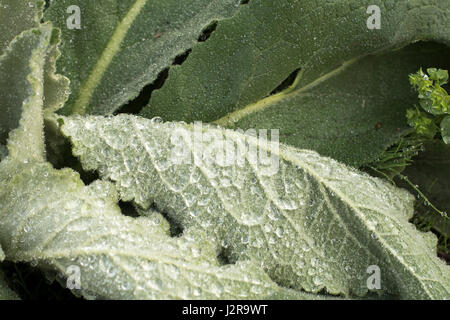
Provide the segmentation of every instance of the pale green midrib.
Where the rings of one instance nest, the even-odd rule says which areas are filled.
[[[142,10],[148,0],[136,0],[124,18],[117,27],[97,63],[91,72],[87,81],[81,88],[77,99],[72,110],[73,114],[85,114],[94,92],[96,88],[97,88],[110,64],[119,51],[122,43],[135,20]]]
[[[368,55],[363,55],[344,62],[340,67],[339,67],[304,86],[296,90],[296,88],[301,78],[303,71],[300,72],[295,81],[288,89],[277,94],[267,97],[255,103],[248,105],[221,118],[212,122],[213,123],[223,127],[232,125],[248,115],[265,110],[272,105],[283,100],[302,94],[344,71],[349,67]]]
[[[352,207],[357,214],[357,216],[362,223],[366,225],[366,221],[360,211],[357,204],[355,204],[345,195],[339,190],[334,188],[325,181],[321,177],[318,173],[303,162],[287,154],[284,154],[280,152],[280,156],[285,160],[294,163],[298,163],[304,170],[317,179],[318,182],[323,185],[330,190],[340,198],[343,202]],[[406,268],[405,269],[417,279],[419,284],[430,298],[434,298],[434,296],[429,290],[427,286],[423,283],[423,279],[419,275],[414,272],[408,264],[404,263],[404,258],[401,259],[396,255],[392,252],[394,251],[391,245],[386,242],[382,234],[377,233],[380,242],[384,248],[388,250],[391,255],[402,265]],[[418,229],[417,232],[421,232]]]
[[[280,149],[279,154],[280,158],[290,163],[299,165],[302,169],[316,179],[320,185],[321,184],[327,188],[339,197],[341,201],[350,206],[355,212],[360,221],[366,226],[366,221],[363,215],[359,210],[359,206],[352,201],[345,195],[339,190],[335,188],[322,178],[319,173],[318,173],[305,163],[297,158],[292,153],[290,146],[285,149]],[[386,242],[382,234],[378,234],[378,238],[382,246],[389,251],[389,252],[412,276],[416,278],[426,294],[431,298],[435,298],[433,294],[429,290],[427,286],[423,283],[423,279],[411,269],[411,267],[405,262],[403,256],[401,259],[396,255],[392,252],[394,251],[391,245]],[[265,151],[269,152],[270,150],[267,145],[261,144],[253,139],[249,139],[249,141]],[[311,152],[309,149],[305,151]],[[417,232],[421,232],[418,229]]]
[[[279,153],[280,158],[290,163],[299,165],[306,172],[316,179],[317,182],[338,196],[342,202],[351,207],[354,211],[362,224],[367,225],[367,222],[360,210],[359,205],[350,200],[350,199],[339,190],[335,188],[320,176],[321,175],[305,163],[297,158],[296,158],[289,147],[285,149],[281,149]],[[393,249],[391,245],[385,241],[383,235],[378,233],[378,238],[381,246],[387,250],[400,264],[404,266],[407,271],[416,279],[423,290],[430,298],[434,298],[434,295],[424,283],[422,277],[415,273],[406,262],[403,257],[399,257],[393,253]],[[261,144],[253,139],[249,139],[249,142],[255,144],[260,148],[270,153],[269,145]],[[191,124],[187,124],[186,127],[191,128]],[[354,236],[350,231],[347,231],[348,234]],[[310,153],[312,151],[306,150]]]

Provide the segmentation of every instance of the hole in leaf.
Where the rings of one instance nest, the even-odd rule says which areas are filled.
[[[50,162],[55,169],[70,168],[79,173],[81,179],[86,186],[99,179],[98,173],[94,171],[85,171],[82,166],[80,161],[72,153],[72,146],[69,140],[61,134],[58,128],[55,127],[53,123],[46,121],[44,129],[45,133],[45,141],[47,162]]]
[[[222,247],[217,257],[219,264],[223,266],[225,265],[234,264],[230,258],[230,250],[227,248]]]
[[[129,202],[119,201],[119,206],[123,215],[130,217],[136,218],[140,216],[139,215],[134,206],[132,203],[133,202]]]
[[[214,21],[204,29],[198,39],[198,42],[204,42],[209,39],[212,33],[216,30],[218,23],[218,21]]]
[[[179,55],[175,58],[173,64],[171,65],[182,65],[186,60],[192,51],[192,49],[189,49],[183,53]]]
[[[299,68],[295,70],[280,84],[280,85],[272,91],[270,95],[273,95],[283,91],[290,87],[295,81],[301,69]]]
[[[133,100],[129,102],[118,110],[116,114],[124,113],[133,114],[138,114],[144,106],[145,107],[148,103],[152,95],[153,91],[161,88],[165,82],[168,76],[169,72],[169,67],[160,72],[157,79],[152,83],[144,87],[138,96]]]
[[[168,215],[163,213],[163,217],[169,222],[170,226],[170,236],[173,237],[181,237],[183,233],[184,229],[181,224],[180,224],[173,219]]]
[[[150,207],[161,214],[168,222],[170,226],[170,236],[173,237],[181,237],[184,231],[184,229],[182,225],[167,213],[161,210],[154,204]]]
[[[169,67],[160,72],[156,80],[152,83],[144,87],[136,98],[130,101],[116,112],[115,115],[123,113],[132,114],[139,114],[142,109],[143,108],[148,105],[149,102],[154,91],[159,89],[163,86],[169,75]],[[173,65],[181,65],[187,58],[191,52],[191,48],[185,52],[174,59]]]

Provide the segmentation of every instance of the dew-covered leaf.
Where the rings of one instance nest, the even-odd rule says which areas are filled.
[[[70,83],[69,79],[62,75],[56,73],[56,64],[61,55],[59,48],[61,42],[60,35],[60,30],[57,29],[53,29],[52,34],[47,52],[45,63],[44,78],[44,112],[48,115],[60,109],[68,99],[70,91]]]
[[[44,73],[47,50],[50,43],[52,31],[51,25],[46,24],[38,28],[25,31],[19,36],[14,39],[0,58],[0,105],[2,116],[0,120],[0,144],[6,145],[9,138],[9,152],[14,158],[42,160],[44,155],[43,120],[42,110],[44,103]]]
[[[167,223],[162,216],[155,212],[148,213],[152,217],[136,219],[122,215],[118,204],[118,195],[112,183],[97,181],[86,187],[78,174],[70,169],[58,171],[44,161],[44,151],[35,145],[42,145],[43,127],[35,125],[42,122],[43,100],[30,98],[32,103],[24,103],[20,126],[12,131],[8,144],[10,155],[0,163],[0,244],[4,249],[9,260],[16,262],[28,262],[45,270],[56,271],[64,278],[68,278],[67,284],[70,289],[79,289],[85,298],[136,299],[169,299],[260,298],[275,294],[279,289],[259,267],[249,262],[245,262],[222,266],[218,262],[216,249],[202,232],[186,232],[181,238],[171,238],[167,229]],[[43,27],[24,34],[17,39],[18,44],[13,46],[12,52],[20,51],[22,42],[37,41],[31,64],[33,70],[42,77],[45,60],[41,53],[47,48],[42,42],[49,43],[51,29]],[[42,82],[35,79],[33,73],[28,78],[36,91],[42,94],[43,90]]]
[[[5,249],[9,260],[27,262],[46,270],[54,270],[69,280],[79,272],[79,281],[81,293],[87,298],[135,299],[254,299],[267,297],[316,298],[322,297],[281,289],[267,277],[260,267],[250,262],[241,262],[223,266],[219,265],[215,248],[204,232],[186,231],[180,238],[171,238],[166,227],[167,223],[159,213],[151,212],[152,217],[130,218],[122,215],[117,204],[117,194],[112,183],[98,181],[85,187],[77,174],[69,169],[55,170],[48,164],[24,164],[8,159],[0,164],[0,243]]]
[[[122,199],[146,208],[153,204],[173,221],[187,229],[204,230],[213,242],[222,247],[229,261],[252,260],[258,262],[275,281],[284,286],[316,293],[324,288],[330,293],[356,294],[361,296],[367,293],[368,268],[374,264],[381,269],[382,292],[406,298],[449,298],[450,276],[449,268],[436,257],[436,238],[432,235],[419,232],[407,221],[413,213],[413,197],[407,192],[311,151],[299,150],[258,139],[238,132],[214,128],[194,128],[188,124],[162,123],[128,115],[121,115],[112,118],[86,117],[63,118],[63,133],[70,138],[74,146],[74,155],[79,156],[85,170],[98,170],[102,178],[114,181]],[[220,160],[221,141],[232,150],[246,146],[250,150],[260,150],[257,157],[254,152],[244,152],[245,157],[230,163]]]
[[[24,31],[33,28],[38,27],[41,19],[45,1],[41,0],[3,0],[0,4],[0,18],[2,29],[0,33],[0,55],[3,54],[6,49],[14,38]]]
[[[374,161],[386,148],[394,143],[405,128],[404,112],[417,98],[409,86],[407,78],[417,67],[433,64],[447,68],[449,51],[443,47],[450,45],[450,0],[399,0],[395,1],[351,0],[320,1],[310,0],[295,0],[277,1],[253,0],[230,19],[220,22],[209,40],[196,46],[183,65],[171,68],[169,76],[162,89],[153,92],[149,105],[140,114],[149,118],[159,116],[168,121],[193,121],[214,122],[230,128],[279,128],[281,141],[299,148],[312,149],[353,166],[358,166]],[[375,11],[366,10],[376,4],[380,8],[381,29],[369,29],[366,22]],[[271,95],[276,88],[300,69],[299,75],[290,88],[276,94]],[[399,52],[390,52],[419,40],[443,42],[443,46],[415,45]]]
[[[51,21],[62,30],[63,43],[62,50],[63,55],[58,64],[58,71],[70,78],[72,94],[67,105],[63,110],[66,113],[81,113],[110,114],[138,95],[143,87],[157,79],[159,73],[170,66],[176,57],[192,47],[197,41],[203,30],[215,21],[232,16],[239,7],[240,0],[166,0],[162,1],[148,0],[98,0],[94,1],[76,0],[52,0],[44,18]],[[77,10],[80,10],[80,29],[72,26]]]
[[[244,261],[223,266],[218,263],[216,248],[203,231],[186,231],[181,238],[172,238],[168,233],[168,224],[161,215],[155,212],[146,211],[149,217],[136,219],[122,215],[119,207],[117,193],[111,183],[98,181],[88,186],[84,185],[78,174],[69,169],[58,171],[45,162],[43,136],[43,107],[50,112],[63,102],[64,96],[54,95],[44,104],[45,83],[51,82],[50,92],[62,90],[67,83],[65,78],[54,75],[52,65],[57,56],[58,33],[53,33],[51,24],[44,24],[38,28],[25,31],[15,38],[0,59],[0,74],[14,74],[15,86],[7,87],[11,92],[2,91],[3,105],[19,116],[9,135],[8,143],[9,155],[2,151],[2,161],[0,165],[0,244],[5,250],[8,260],[16,262],[27,262],[46,270],[57,271],[74,290],[79,286],[82,294],[87,298],[146,299],[180,298],[193,299],[231,299],[272,297],[281,290],[256,264]],[[0,298],[14,297],[0,281]],[[290,291],[283,290],[282,296],[286,296]],[[293,297],[298,298],[303,293],[296,293]],[[0,250],[1,260],[5,255]],[[305,294],[309,299],[315,296]]]
[[[42,129],[43,125],[42,112],[42,107],[50,114],[62,107],[68,97],[69,91],[69,80],[63,76],[56,74],[56,62],[60,55],[58,47],[60,40],[60,32],[48,23],[40,24],[43,15],[44,1],[33,0],[27,1],[8,0],[0,3],[0,16],[2,20],[2,25],[8,28],[1,33],[0,44],[9,42],[1,47],[0,66],[0,107],[3,115],[0,119],[0,161],[7,155],[6,143],[11,131],[19,126],[21,117],[28,124],[21,124],[22,127],[26,126],[27,130],[18,130],[14,133],[21,136],[12,139],[20,140],[19,143],[10,142],[10,147],[24,156],[33,158],[42,157],[44,152]],[[20,145],[25,136],[34,141],[29,150],[22,150]]]

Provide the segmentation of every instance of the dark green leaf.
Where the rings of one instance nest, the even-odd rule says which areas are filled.
[[[395,1],[349,0],[324,1],[302,0],[271,1],[253,0],[232,18],[221,22],[209,40],[197,46],[183,65],[172,68],[168,79],[162,89],[154,93],[148,107],[141,114],[149,118],[160,116],[165,120],[171,120],[215,122],[225,127],[256,128],[279,128],[281,141],[302,148],[313,149],[323,154],[356,166],[372,161],[391,144],[396,141],[404,126],[404,114],[415,98],[406,81],[408,74],[417,70],[419,66],[433,63],[437,66],[448,60],[449,50],[442,51],[436,46],[418,46],[383,56],[368,56],[408,45],[419,40],[433,40],[449,44],[450,40],[450,0],[399,0]],[[381,6],[381,30],[369,30],[366,25],[368,5]],[[269,96],[290,74],[299,69],[301,75],[290,89],[276,95]]]

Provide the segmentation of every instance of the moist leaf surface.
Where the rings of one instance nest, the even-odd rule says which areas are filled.
[[[141,115],[150,118],[159,116],[168,121],[196,121],[213,122],[229,128],[280,128],[280,141],[300,148],[311,149],[354,166],[370,163],[383,151],[395,142],[404,129],[404,112],[414,98],[406,79],[417,68],[434,60],[437,66],[448,60],[448,50],[443,52],[438,49],[430,55],[416,46],[414,51],[390,53],[393,49],[401,48],[419,40],[440,42],[449,45],[450,11],[450,0],[405,0],[395,1],[343,0],[331,1],[299,0],[277,1],[253,0],[233,17],[221,22],[209,40],[196,46],[183,65],[172,67],[163,88],[154,92],[148,106],[143,109]],[[369,30],[366,23],[370,15],[366,12],[369,5],[378,5],[381,10],[381,29]],[[287,77],[300,68],[299,75],[290,88],[275,95],[270,95]]]
[[[405,191],[311,151],[299,150],[282,145],[278,147],[238,132],[208,127],[196,132],[191,126],[177,123],[160,123],[133,116],[121,115],[112,118],[94,117],[64,118],[63,133],[69,137],[74,145],[74,155],[78,156],[86,170],[98,170],[102,178],[114,181],[123,201],[133,201],[144,209],[153,204],[177,223],[187,229],[204,230],[217,245],[225,250],[230,261],[253,260],[260,264],[275,281],[284,286],[318,293],[323,287],[330,293],[363,295],[367,293],[367,267],[378,264],[382,271],[384,292],[406,298],[444,298],[449,296],[450,276],[449,268],[436,257],[436,240],[433,235],[421,233],[407,220],[413,215],[413,197]],[[214,157],[218,155],[217,142],[222,139],[230,144],[256,147],[274,157],[262,164],[253,160],[247,152],[243,163],[236,162],[226,165],[211,161],[200,161],[207,149]],[[193,140],[199,132],[204,134],[203,139]],[[279,168],[275,172],[273,166],[279,159]],[[191,163],[179,161],[190,157]]]
[[[22,103],[17,102],[13,107],[20,110],[21,116],[17,127],[10,132],[8,142],[9,155],[0,162],[0,244],[10,261],[31,263],[45,270],[53,270],[70,279],[74,270],[79,270],[80,289],[85,298],[136,299],[216,299],[262,298],[276,294],[281,290],[259,267],[249,262],[242,262],[232,265],[220,266],[215,249],[202,233],[186,232],[182,238],[171,238],[166,227],[167,223],[161,215],[154,213],[148,218],[135,219],[123,216],[118,205],[118,196],[112,183],[97,181],[86,187],[77,173],[69,169],[55,170],[45,160],[43,136],[44,80],[48,60],[47,52],[55,52],[51,25],[45,24],[38,28],[23,32],[14,40],[0,61],[0,70],[11,68],[19,59],[28,62],[23,69],[16,69],[16,76],[26,88]],[[6,296],[3,281],[0,285],[1,294]],[[0,259],[5,257],[0,250]]]
[[[81,113],[110,114],[137,96],[143,87],[157,79],[159,73],[171,65],[176,57],[192,47],[205,28],[215,21],[232,16],[239,7],[240,0],[166,0],[162,1],[148,0],[98,0],[94,1],[74,0],[53,0],[45,14],[45,19],[51,21],[62,30],[63,44],[61,48],[63,54],[58,63],[58,71],[70,78],[72,95],[63,110],[64,113]],[[67,28],[67,21],[71,14],[67,13],[68,8],[75,5],[81,9],[80,30]]]

